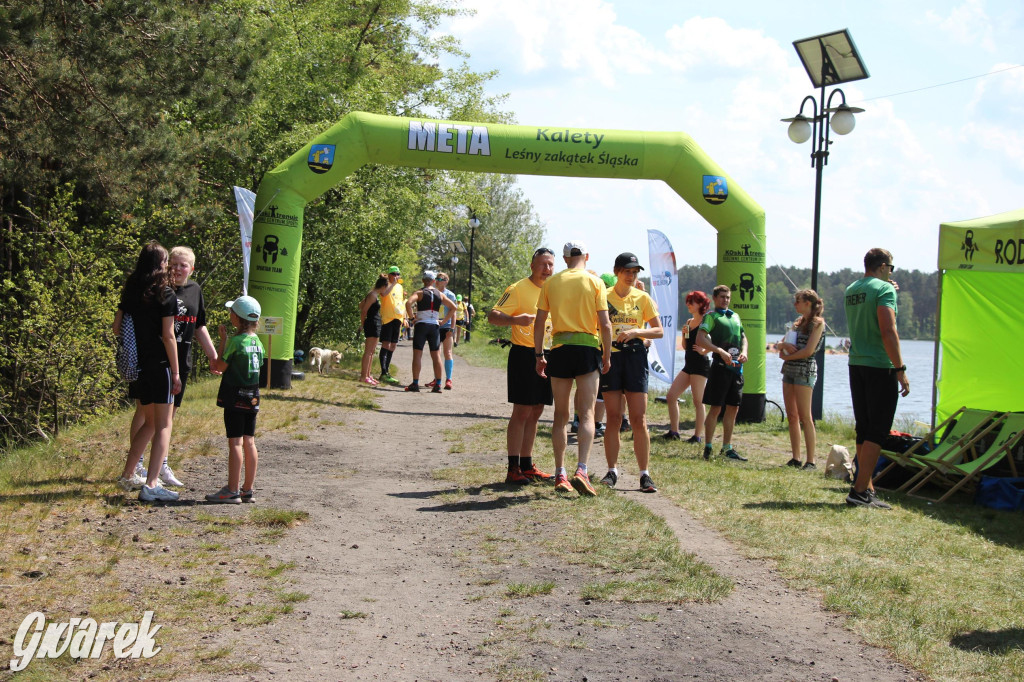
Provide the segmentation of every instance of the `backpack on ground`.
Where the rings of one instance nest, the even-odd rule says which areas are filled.
[[[138,352],[133,318],[129,313],[123,313],[120,330],[121,334],[117,344],[115,361],[118,372],[122,379],[130,383],[138,379],[139,373]]]
[[[824,473],[824,477],[839,479],[849,482],[853,482],[853,460],[847,448],[840,445],[833,445],[830,450],[827,458]]]

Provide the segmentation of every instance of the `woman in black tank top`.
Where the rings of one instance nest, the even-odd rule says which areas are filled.
[[[382,274],[360,304],[361,325],[365,336],[364,352],[362,357],[360,382],[376,386],[379,382],[369,375],[376,347],[381,333],[382,321],[380,313],[381,304],[379,299],[390,294],[394,284],[389,282],[388,278]]]
[[[684,367],[675,377],[667,395],[670,425],[669,430],[663,437],[668,440],[680,440],[678,398],[689,388],[691,392],[695,410],[695,422],[694,435],[687,440],[688,443],[699,443],[703,441],[703,427],[705,416],[705,409],[702,401],[710,365],[705,353],[700,350],[695,344],[700,325],[711,304],[707,295],[700,291],[691,291],[685,298],[687,309],[692,316],[681,331],[686,334],[684,342]]]

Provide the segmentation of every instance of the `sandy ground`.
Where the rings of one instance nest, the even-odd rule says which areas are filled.
[[[309,511],[310,521],[288,532],[280,544],[263,549],[277,560],[295,562],[295,588],[313,596],[266,627],[223,634],[224,641],[262,666],[264,672],[235,679],[340,680],[483,680],[515,678],[561,680],[910,680],[924,677],[893,662],[883,650],[864,645],[837,617],[822,610],[819,596],[789,588],[766,562],[745,559],[734,546],[665,497],[624,491],[665,519],[683,546],[736,583],[731,596],[716,604],[634,604],[581,600],[573,589],[594,576],[587,567],[567,565],[533,547],[529,560],[495,564],[477,551],[482,539],[471,531],[512,525],[521,506],[481,492],[449,502],[441,496],[454,486],[433,478],[430,471],[472,460],[493,464],[496,483],[504,479],[504,442],[495,442],[489,451],[451,454],[442,433],[492,419],[503,425],[508,412],[503,371],[471,367],[457,357],[454,390],[440,394],[403,392],[401,388],[379,388],[381,409],[374,411],[345,410],[326,404],[317,406],[305,441],[283,432],[259,434],[261,465],[257,488],[261,504]],[[556,588],[549,594],[511,602],[501,596],[501,589],[509,582],[555,582]],[[393,360],[407,377],[411,351],[405,341]],[[544,632],[538,643],[522,634],[532,628]],[[624,489],[637,483],[624,474]]]

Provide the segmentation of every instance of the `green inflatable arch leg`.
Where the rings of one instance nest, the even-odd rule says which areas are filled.
[[[495,173],[663,180],[718,231],[717,280],[733,289],[732,306],[740,315],[750,341],[745,393],[764,408],[766,319],[765,212],[684,133],[626,131],[538,126],[521,126],[392,117],[356,112],[350,114],[265,176],[257,192],[250,274],[250,294],[260,300],[265,317],[281,318],[282,336],[274,338],[272,353],[277,376],[290,377],[301,254],[304,207],[368,162],[410,167]]]

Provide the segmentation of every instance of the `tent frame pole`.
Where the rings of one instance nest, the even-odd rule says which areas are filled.
[[[941,350],[941,320],[942,298],[942,284],[945,271],[940,268],[938,272],[938,279],[935,332],[935,340],[933,354],[933,371],[932,394],[931,417],[931,429],[934,430],[936,421],[937,393],[937,387],[939,375],[939,358]]]

